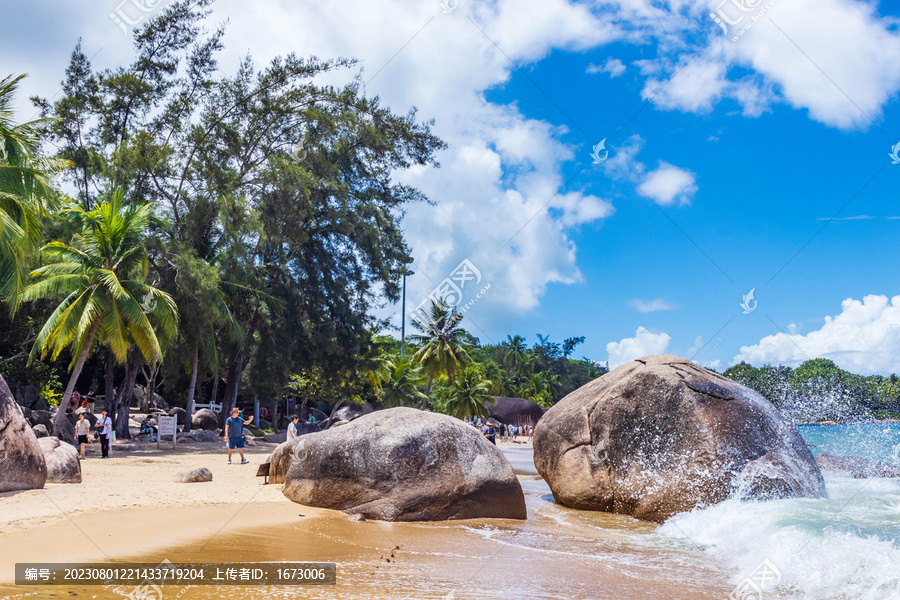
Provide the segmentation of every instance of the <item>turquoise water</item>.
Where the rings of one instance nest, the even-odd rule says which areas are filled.
[[[771,587],[760,597],[799,598],[814,600],[894,600],[900,597],[900,479],[853,479],[847,476],[825,473],[828,499],[793,499],[763,502],[726,501],[715,506],[678,515],[656,530],[663,544],[673,544],[696,549],[729,573],[737,590],[766,560],[777,576],[770,579]],[[900,424],[859,424],[830,426],[801,426],[800,432],[816,455],[824,451],[899,464]]]
[[[816,425],[806,425],[797,427],[815,456],[824,451],[840,455],[861,457],[900,465],[900,423],[886,423],[882,424],[853,424],[822,426]]]

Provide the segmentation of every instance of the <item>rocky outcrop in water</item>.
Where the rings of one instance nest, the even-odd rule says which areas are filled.
[[[876,477],[891,478],[900,478],[900,468],[891,464],[872,461],[864,458],[843,456],[824,452],[816,458],[816,463],[823,471],[844,473],[859,479]]]
[[[281,445],[276,451],[293,450],[284,485],[284,495],[299,504],[335,509],[373,519],[392,521],[426,521],[477,518],[502,518],[525,519],[526,512],[523,492],[510,464],[500,451],[475,429],[454,418],[409,408],[393,408],[362,416],[342,426],[299,438]]]
[[[548,411],[534,429],[534,462],[559,503],[574,508],[626,514],[645,520],[661,522],[675,514],[737,496],[746,499],[798,497],[816,498],[825,496],[824,480],[803,440],[795,428],[762,395],[684,359],[670,355],[657,355],[630,362],[573,392]]]
[[[29,423],[25,419],[19,406],[2,377],[0,377],[0,492],[43,488],[47,477],[47,468],[43,453]]]

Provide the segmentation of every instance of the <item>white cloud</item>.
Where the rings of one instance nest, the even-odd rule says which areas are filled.
[[[640,20],[635,4],[644,5],[643,0],[615,0],[619,14],[633,14],[634,35],[653,36],[660,44],[660,58],[643,60],[640,71],[648,77],[642,95],[662,108],[705,113],[726,97],[741,103],[745,116],[758,116],[774,102],[784,102],[797,109],[806,109],[813,120],[844,129],[865,128],[881,117],[884,104],[900,90],[900,37],[894,19],[878,15],[878,3],[859,0],[777,0],[766,10],[768,2],[760,4],[758,11],[741,12],[735,3],[721,4],[718,0],[670,1],[659,7],[664,13]],[[721,6],[731,20],[743,19],[725,36],[708,14]],[[731,41],[735,34],[747,25],[752,25],[735,41]],[[678,16],[694,17],[685,21]]]
[[[690,171],[662,162],[658,168],[648,173],[639,187],[639,191],[660,206],[669,206],[678,203],[683,205],[688,204],[698,189],[695,175]]]
[[[626,139],[624,143],[611,149],[611,156],[604,164],[604,169],[609,176],[618,179],[625,179],[638,186],[638,192],[650,199],[658,205],[667,206],[677,203],[681,205],[688,204],[699,189],[696,183],[696,177],[693,172],[661,161],[656,169],[646,173],[645,163],[638,160],[637,156],[643,150],[645,143],[641,137],[635,134]]]
[[[642,313],[671,310],[678,308],[679,306],[662,298],[656,298],[658,299],[649,300],[635,299],[629,300],[628,305]]]
[[[633,360],[646,356],[664,353],[668,347],[671,337],[664,332],[652,333],[642,326],[637,329],[635,337],[622,339],[618,342],[610,342],[606,345],[609,356],[609,367],[614,368]]]
[[[602,66],[591,64],[586,68],[586,72],[590,74],[601,73],[608,73],[613,78],[621,76],[626,70],[626,65],[621,60],[614,58],[610,58]]]
[[[610,201],[563,187],[562,164],[576,159],[575,150],[559,141],[567,128],[524,116],[516,105],[487,102],[484,91],[506,84],[514,65],[537,61],[556,48],[580,51],[600,45],[618,37],[613,26],[594,15],[583,5],[561,0],[503,0],[489,4],[460,3],[452,13],[442,14],[438,2],[411,5],[403,0],[386,0],[376,3],[354,0],[338,3],[267,3],[250,12],[238,0],[220,0],[234,18],[228,34],[231,44],[251,38],[255,43],[253,53],[262,59],[295,48],[305,54],[360,57],[364,68],[363,81],[377,75],[365,88],[370,96],[378,95],[398,113],[416,105],[421,119],[435,119],[434,132],[450,145],[440,156],[441,169],[416,169],[400,174],[402,181],[423,191],[437,206],[417,205],[408,208],[403,225],[413,255],[415,276],[408,280],[407,308],[418,306],[466,257],[476,266],[492,289],[466,314],[468,325],[476,335],[485,336],[479,328],[502,330],[507,322],[537,306],[548,285],[577,283],[583,279],[577,264],[577,250],[567,230],[602,220],[615,212]],[[553,123],[566,123],[566,117],[558,114]],[[399,306],[391,306],[383,316],[399,311]]]
[[[758,366],[765,364],[783,364],[795,366],[808,359],[821,357],[832,359],[841,367],[852,372],[863,374],[879,374],[900,373],[900,295],[890,299],[883,295],[868,295],[860,301],[849,298],[842,302],[842,312],[834,317],[825,316],[825,324],[819,329],[803,335],[796,333],[796,327],[789,329],[791,333],[787,335],[781,333],[763,338],[758,344],[741,347],[740,352],[734,359],[734,363],[744,361]]]

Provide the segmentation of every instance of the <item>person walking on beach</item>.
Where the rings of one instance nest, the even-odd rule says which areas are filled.
[[[107,416],[107,410],[104,408],[101,412],[101,418],[96,421],[95,427],[100,429],[99,433],[101,446],[101,452],[102,458],[107,458],[109,453],[109,439],[111,434],[112,422],[111,418]]]
[[[299,415],[293,415],[287,431],[287,442],[297,438],[298,436],[297,424],[299,420]]]
[[[244,456],[243,426],[251,423],[253,419],[253,415],[245,421],[240,418],[240,411],[237,407],[233,407],[231,412],[231,416],[225,421],[225,436],[227,440],[228,452],[228,464],[232,463],[232,453],[234,449],[238,449],[241,459],[241,464],[247,464],[248,462]]]
[[[75,430],[76,442],[80,449],[79,459],[85,459],[85,454],[86,445],[88,442],[88,436],[90,425],[85,419],[83,411],[79,416],[79,418],[75,425]]]

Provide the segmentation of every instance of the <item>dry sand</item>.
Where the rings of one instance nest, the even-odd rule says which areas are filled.
[[[520,475],[529,505],[529,521],[483,520],[430,523],[355,522],[339,512],[306,507],[285,500],[280,485],[266,485],[255,476],[258,466],[277,445],[264,443],[245,449],[250,465],[227,464],[224,443],[193,443],[157,450],[155,444],[130,452],[113,452],[110,459],[99,459],[99,446],[83,463],[83,484],[48,484],[46,489],[0,494],[0,595],[15,598],[122,598],[132,591],[122,586],[62,587],[22,587],[12,585],[15,562],[100,562],[130,560],[157,564],[165,559],[176,562],[322,561],[339,563],[338,586],[270,587],[200,586],[170,593],[181,600],[213,600],[255,598],[357,599],[446,598],[451,591],[457,600],[477,600],[509,595],[573,600],[597,597],[716,600],[728,592],[720,574],[701,564],[685,575],[664,565],[690,558],[634,545],[623,532],[647,533],[655,527],[620,516],[569,511],[547,502],[534,475]],[[173,482],[177,472],[190,467],[208,467],[213,473],[213,482],[185,484]],[[503,442],[502,447],[516,448],[514,459],[529,458],[530,444]],[[559,518],[585,520],[584,528],[560,530]]]

